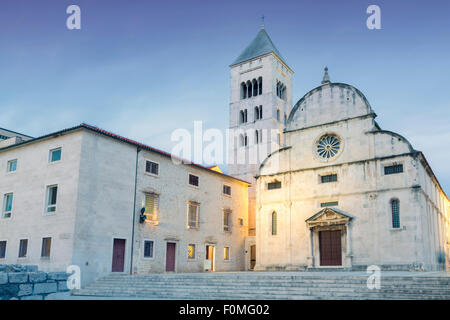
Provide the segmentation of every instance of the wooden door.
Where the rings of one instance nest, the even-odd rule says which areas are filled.
[[[338,266],[342,265],[342,256],[341,249],[342,251],[341,242],[341,230],[331,230],[327,231],[320,231],[319,234],[320,259],[320,266]]]
[[[211,261],[211,267],[210,271],[214,271],[215,269],[214,262],[215,264],[215,246],[209,245],[207,245],[206,248],[206,259]]]
[[[125,244],[126,240],[124,239],[114,239],[113,248],[112,273],[113,272],[124,272],[125,252]]]
[[[166,249],[166,272],[175,272],[175,261],[176,247],[176,243],[169,243],[168,241]]]
[[[253,270],[255,266],[256,262],[256,245],[251,245],[250,248],[250,270]]]

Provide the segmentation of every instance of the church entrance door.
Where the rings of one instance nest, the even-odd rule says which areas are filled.
[[[341,230],[328,230],[326,231],[320,231],[319,234],[320,263],[321,266],[342,266],[342,255],[341,234]]]

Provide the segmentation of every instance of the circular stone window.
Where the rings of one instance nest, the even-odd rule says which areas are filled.
[[[332,158],[338,154],[341,148],[341,142],[339,138],[335,135],[329,134],[327,134],[320,137],[316,144],[316,152],[319,157],[325,160],[328,160]]]

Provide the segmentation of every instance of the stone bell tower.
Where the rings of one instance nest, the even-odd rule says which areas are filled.
[[[253,40],[230,66],[231,79],[230,110],[230,133],[228,155],[228,171],[230,175],[243,179],[253,184],[261,162],[270,154],[283,145],[283,132],[292,104],[292,90],[291,79],[293,72],[285,61],[262,25],[261,29]],[[255,235],[255,190],[253,186],[249,190],[249,236]]]

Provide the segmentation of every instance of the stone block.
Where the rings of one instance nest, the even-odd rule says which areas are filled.
[[[67,280],[70,275],[70,274],[63,272],[52,272],[48,273],[48,279],[51,280]]]
[[[33,291],[33,285],[31,284],[20,284],[19,287],[18,297],[22,296],[31,295]]]
[[[3,284],[9,283],[8,282],[8,274],[3,272],[1,272],[0,275],[0,285]]]
[[[36,265],[28,265],[24,266],[26,272],[38,272],[38,266]]]
[[[11,272],[13,273],[8,273],[9,283],[24,283],[28,282],[28,273],[22,272]]]
[[[21,300],[43,300],[43,296],[41,295],[33,295],[31,296],[25,296],[21,297]]]
[[[58,281],[58,291],[68,291],[69,289],[67,287],[67,281]]]
[[[1,285],[0,286],[0,299],[4,300],[8,300],[13,297],[16,297],[18,292],[19,292],[19,285],[17,284],[3,284]]]
[[[29,281],[33,283],[45,282],[47,279],[47,274],[44,272],[33,272],[29,273]]]
[[[34,295],[41,294],[53,293],[57,291],[57,283],[36,283],[35,285],[34,283],[34,288],[33,293]]]

